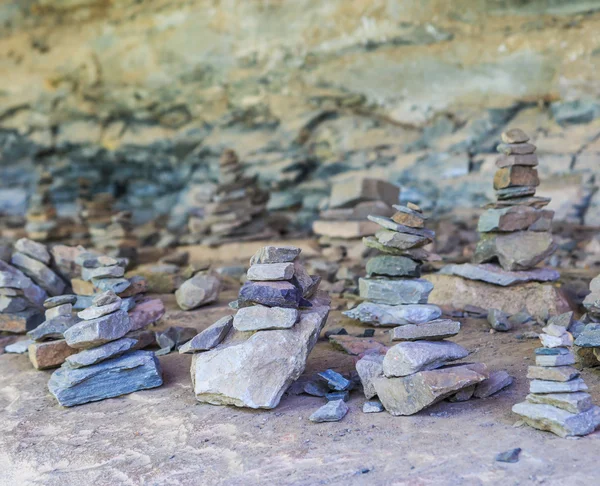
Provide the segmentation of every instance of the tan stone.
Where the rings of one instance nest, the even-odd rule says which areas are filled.
[[[529,167],[514,165],[513,166],[501,168],[496,173],[494,177],[493,186],[495,190],[510,188],[508,187],[522,186],[535,187],[539,185],[540,181],[538,175],[537,170]]]
[[[425,226],[424,219],[415,215],[402,212],[397,212],[390,218],[395,222],[407,226],[414,228],[422,228]]]
[[[62,340],[50,341],[33,343],[28,347],[29,358],[32,364],[35,368],[40,370],[54,368],[61,366],[65,361],[67,357],[80,351],[76,349],[69,347],[64,339]]]
[[[533,282],[503,287],[453,276],[437,274],[430,274],[423,277],[435,286],[429,297],[429,301],[443,307],[462,309],[469,305],[480,306],[483,301],[487,307],[499,309],[510,315],[525,310],[538,319],[545,319],[550,315],[562,314],[571,310],[567,301],[559,289],[552,285]]]
[[[370,221],[338,221],[318,220],[313,223],[313,230],[316,235],[327,236],[333,238],[340,238],[344,239],[359,238],[366,236],[374,235],[380,228],[377,224]]]

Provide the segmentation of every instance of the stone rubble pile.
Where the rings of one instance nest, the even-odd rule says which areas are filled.
[[[318,291],[319,278],[310,276],[297,259],[301,250],[294,247],[265,246],[252,257],[247,275],[248,281],[241,287],[235,306],[237,310],[234,316],[226,316],[199,334],[181,348],[179,352],[194,352],[191,370],[195,396],[199,401],[219,405],[233,405],[242,407],[271,409],[277,406],[284,392],[304,371],[308,355],[312,350],[327,319],[330,299],[324,292]]]
[[[29,206],[25,216],[26,221],[25,230],[30,239],[43,242],[52,240],[57,238],[58,229],[57,218],[57,212],[52,202],[50,190],[53,180],[52,175],[48,172],[44,172],[40,175],[35,192],[30,196]]]
[[[367,277],[359,280],[359,295],[366,301],[343,313],[349,317],[374,326],[394,327],[391,331],[391,341],[401,341],[387,350],[384,355],[377,352],[366,355],[357,362],[356,367],[367,399],[378,396],[384,408],[392,415],[411,415],[445,398],[462,401],[475,397],[481,398],[489,396],[512,383],[512,378],[504,371],[490,373],[482,363],[445,366],[452,362],[467,357],[469,353],[462,346],[444,339],[457,335],[461,323],[441,318],[441,308],[427,303],[434,285],[420,277],[422,263],[434,257],[422,247],[434,241],[435,233],[425,228],[425,218],[418,206],[410,203],[406,206],[393,206],[398,211],[389,218],[369,215],[370,220],[382,227],[373,237],[364,238],[366,245],[383,253],[367,261]]]
[[[583,436],[592,433],[600,424],[600,407],[594,405],[590,395],[586,392],[588,388],[577,369],[572,366],[576,360],[574,355],[570,349],[573,344],[573,338],[568,329],[572,321],[572,312],[550,318],[540,337],[542,347],[535,349],[535,366],[529,367],[527,376],[530,380],[530,392],[525,401],[513,406],[512,411],[521,416],[523,421],[534,428],[552,432],[560,437]]]
[[[35,328],[44,320],[43,307],[44,302],[48,297],[61,294],[65,287],[65,283],[50,267],[52,257],[43,244],[24,238],[15,242],[10,264],[0,259],[0,331],[15,333],[24,333]]]
[[[333,184],[327,205],[327,209],[322,210],[318,219],[313,224],[313,232],[320,237],[320,243],[324,246],[341,248],[345,253],[354,244],[359,243],[361,238],[373,235],[377,230],[377,225],[371,221],[366,220],[368,215],[388,217],[394,213],[392,206],[399,203],[400,190],[397,186],[385,181],[360,175],[353,176]]]
[[[204,205],[194,214],[190,215],[188,227],[193,241],[209,244],[217,244],[230,241],[265,239],[275,236],[274,231],[267,224],[266,206],[269,199],[269,193],[259,188],[256,177],[246,177],[237,155],[233,150],[225,150],[219,161],[219,183],[204,195]]]

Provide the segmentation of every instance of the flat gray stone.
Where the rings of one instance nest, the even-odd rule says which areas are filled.
[[[176,300],[180,308],[184,310],[191,310],[217,301],[220,293],[221,287],[220,279],[211,275],[197,275],[183,283],[175,293]]]
[[[156,341],[161,351],[162,351],[166,354],[171,351],[188,342],[197,335],[197,331],[194,327],[178,326],[172,326],[161,332],[156,332]]]
[[[122,259],[115,258],[95,252],[80,252],[75,259],[75,263],[85,268],[95,268],[102,267],[120,265],[124,267]]]
[[[274,263],[272,264],[256,264],[251,266],[248,270],[247,275],[247,279],[253,281],[269,281],[290,280],[294,275],[294,263]]]
[[[233,316],[225,316],[217,321],[206,329],[201,332],[179,348],[179,354],[190,353],[205,351],[209,350],[220,344],[230,331],[233,325]]]
[[[384,355],[366,355],[356,363],[356,369],[362,384],[364,393],[367,399],[373,398],[377,394],[373,383],[375,379],[383,376],[383,363]]]
[[[459,276],[471,280],[477,280],[500,286],[510,286],[515,284],[535,281],[536,282],[552,282],[558,280],[560,276],[559,272],[548,268],[539,268],[523,271],[508,271],[497,265],[493,264],[475,264],[468,263],[464,264],[453,264],[447,265],[440,270],[440,274]]]
[[[10,296],[0,295],[0,313],[5,313],[7,314],[25,311],[27,308],[31,307],[31,303],[25,297],[17,296]]]
[[[53,296],[61,295],[64,293],[65,283],[60,277],[44,264],[22,253],[17,252],[12,254],[11,263],[29,277],[50,295]]]
[[[62,367],[53,373],[48,384],[48,388],[62,406],[68,407],[119,396],[141,390],[153,388],[162,385],[162,372],[158,361],[153,352],[145,351],[133,351],[119,357],[81,368]]]
[[[383,255],[379,255],[368,260],[366,266],[366,272],[368,277],[377,276],[402,277],[413,277],[417,278],[421,276],[421,263],[405,256]]]
[[[489,309],[487,319],[490,325],[494,330],[502,332],[506,332],[512,329],[512,325],[507,314],[498,309]]]
[[[426,304],[430,293],[433,289],[433,284],[423,279],[399,279],[391,280],[379,278],[375,279],[359,278],[359,295],[363,299],[380,303],[392,305],[413,304]]]
[[[150,325],[155,323],[161,319],[165,313],[165,307],[163,302],[158,298],[147,298],[137,303],[136,306],[131,310],[129,312],[131,331],[134,331],[143,329]],[[127,299],[123,299],[124,302]]]
[[[488,209],[482,213],[478,222],[477,231],[481,233],[492,232],[535,231],[550,231],[552,227],[552,222],[554,215],[554,211],[543,209],[538,209],[528,206],[513,206],[505,208]]]
[[[113,265],[111,266],[107,266],[94,268],[90,268],[82,267],[82,279],[86,281],[90,281],[94,278],[98,279],[105,278],[120,278],[124,276],[125,271],[124,267],[117,265]]]
[[[266,246],[257,251],[257,252],[250,260],[250,265],[261,264],[285,263],[294,261],[301,253],[301,249],[290,246]]]
[[[59,316],[72,316],[73,306],[69,303],[64,303],[66,304],[59,305],[46,310],[45,313],[45,317],[47,320],[52,319]]]
[[[14,246],[15,250],[24,254],[46,265],[50,263],[51,258],[49,253],[44,244],[25,238],[21,238],[15,242]]]
[[[392,219],[386,217],[369,215],[367,219],[386,229],[400,233],[405,234],[413,235],[430,239],[432,240],[435,239],[435,232],[431,230],[424,228],[414,228],[394,222]]]
[[[391,341],[406,341],[429,340],[440,340],[455,336],[460,330],[461,326],[460,322],[454,321],[447,319],[440,319],[416,325],[411,324],[397,327],[391,331]]]
[[[298,319],[300,314],[297,308],[268,307],[259,305],[239,309],[235,315],[233,321],[233,327],[239,331],[254,331],[278,329],[288,329],[294,326]]]
[[[593,407],[593,402],[590,394],[583,392],[576,392],[572,393],[540,394],[529,394],[526,398],[528,402],[536,404],[544,404],[553,406],[575,414],[586,411]]]
[[[513,405],[512,411],[521,416],[524,422],[537,429],[552,432],[560,437],[583,436],[590,434],[600,425],[600,408],[595,406],[584,412],[576,414],[567,411],[547,404],[535,404],[528,402],[524,402]]]
[[[128,279],[124,278],[106,278],[103,277],[99,278],[92,278],[91,283],[101,292],[105,292],[110,290],[117,294],[121,293],[128,289],[131,285],[131,283]]]
[[[513,379],[504,369],[503,370],[490,372],[489,377],[487,378],[476,386],[473,395],[477,398],[486,398],[495,394],[496,393],[509,386],[513,383]]]
[[[134,348],[138,342],[137,340],[125,337],[94,348],[83,350],[66,358],[65,362],[72,368],[79,368],[96,364],[105,360],[117,357]]]
[[[586,348],[591,347],[600,347],[600,324],[594,323],[590,323],[585,326],[584,330],[580,333],[575,342],[577,346]]]
[[[431,238],[412,234],[400,233],[393,231],[384,229],[379,231],[374,235],[379,244],[385,247],[391,247],[392,249],[404,251],[424,246],[432,242]]]
[[[570,351],[565,354],[555,355],[536,355],[535,360],[537,366],[548,367],[555,367],[560,366],[573,365],[576,361],[575,356]]]
[[[24,354],[28,352],[29,345],[35,341],[28,339],[24,339],[26,340],[21,340],[9,345],[4,348],[4,352],[10,354]]]
[[[81,349],[85,349],[101,345],[105,343],[119,339],[131,330],[131,323],[128,315],[125,311],[119,310],[114,313],[91,320],[79,322],[65,331],[64,336],[67,343],[70,347]]]
[[[336,400],[334,401],[330,401],[314,412],[309,418],[309,420],[316,423],[340,421],[348,413],[348,407],[344,401],[345,400]]]
[[[530,393],[538,394],[551,393],[565,393],[585,391],[589,390],[583,379],[576,378],[565,382],[539,380],[532,380],[530,383]]]
[[[110,314],[116,311],[121,309],[122,304],[120,298],[119,300],[106,305],[98,306],[93,305],[81,311],[77,314],[80,319],[86,320],[90,320],[99,318]]]
[[[65,332],[71,327],[79,322],[79,320],[71,315],[64,315],[62,316],[58,316],[45,321],[35,328],[27,333],[28,337],[34,341],[45,341],[51,339],[63,339]]]
[[[412,415],[438,402],[455,394],[459,391],[477,384],[486,379],[488,375],[485,365],[480,363],[476,364],[458,365],[441,369],[419,372],[405,377],[395,378],[388,378],[384,377],[375,379],[374,384],[378,396],[386,410],[391,414],[397,416]]]
[[[271,409],[277,406],[284,392],[304,371],[308,355],[313,348],[325,323],[329,310],[329,299],[318,292],[311,308],[302,312],[298,323],[290,329],[255,333],[247,339],[238,343],[223,343],[210,351],[194,354],[192,361],[192,378],[195,396],[199,401],[219,405],[233,405],[242,407]]]
[[[387,352],[383,361],[383,369],[385,377],[400,377],[409,375],[420,371],[436,369],[452,361],[468,356],[468,351],[461,346],[455,343],[447,341],[437,342],[420,341],[418,342],[403,342],[392,347]]]
[[[442,316],[442,311],[438,306],[430,304],[422,304],[390,305],[367,302],[363,302],[356,307],[347,311],[341,313],[348,317],[374,326],[389,327],[400,325],[417,324],[422,324],[437,319]]]

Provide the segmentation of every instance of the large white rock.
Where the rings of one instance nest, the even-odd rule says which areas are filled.
[[[272,409],[277,406],[284,392],[301,374],[304,370],[307,358],[315,344],[328,316],[330,299],[320,292],[313,301],[313,307],[301,312],[300,318],[294,327],[288,330],[273,330],[256,332],[246,340],[239,342],[226,342],[207,352],[195,354],[192,360],[191,372],[195,395],[197,400],[217,405],[233,405],[241,407]]]
[[[251,331],[281,329],[287,329],[293,327],[297,321],[300,313],[298,309],[277,307],[270,307],[259,305],[239,309],[235,315],[233,321],[234,328],[239,331]]]

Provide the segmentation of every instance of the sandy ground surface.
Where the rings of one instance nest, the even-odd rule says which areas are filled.
[[[307,396],[285,396],[277,409],[266,412],[198,404],[194,398],[189,375],[190,355],[171,354],[159,358],[164,371],[164,387],[69,409],[60,408],[45,387],[51,372],[34,371],[26,356],[0,355],[0,484],[60,486],[79,485],[217,485],[312,484],[437,485],[523,484],[590,485],[597,480],[600,432],[579,440],[566,440],[525,426],[515,427],[518,418],[509,409],[526,396],[528,384],[525,375],[539,341],[517,339],[518,332],[490,334],[485,320],[467,320],[456,340],[473,352],[468,360],[486,362],[491,369],[507,369],[516,379],[513,386],[492,398],[452,404],[445,401],[412,417],[392,417],[386,413],[363,414],[364,395],[355,391],[350,398],[348,415],[339,423],[312,424],[307,417],[325,401]],[[177,309],[173,296],[163,296],[169,310],[160,327],[176,324],[204,328],[230,311],[225,304],[236,295],[232,289],[223,294],[218,305],[188,313]],[[322,337],[309,359],[306,375],[329,368],[344,372],[353,370],[353,358],[336,350]],[[342,325],[353,335],[364,331],[333,310],[325,330]],[[516,447],[524,449],[518,464],[495,463],[495,454]],[[583,375],[597,403],[600,403],[600,376],[588,370]],[[380,329],[375,336],[385,342],[385,336]]]

